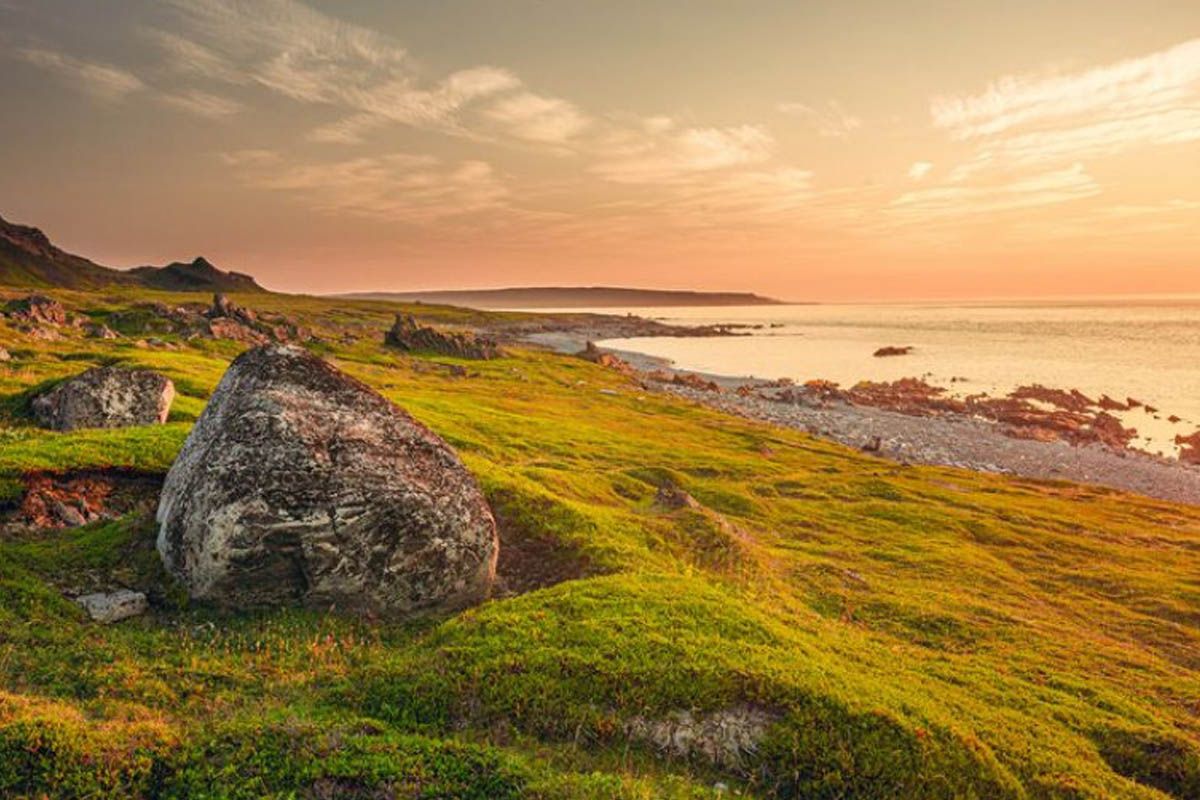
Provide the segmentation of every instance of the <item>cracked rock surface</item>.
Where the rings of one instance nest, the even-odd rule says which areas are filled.
[[[298,347],[269,344],[246,352],[232,362],[166,478],[158,510],[158,548],[167,568],[183,582],[193,597],[231,608],[294,604],[394,617],[460,608],[487,597],[494,577],[498,546],[494,519],[473,477],[443,440],[370,388]]]

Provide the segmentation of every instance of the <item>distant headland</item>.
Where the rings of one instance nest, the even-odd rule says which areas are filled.
[[[746,292],[715,292],[642,289],[622,287],[515,287],[497,289],[400,292],[363,292],[338,295],[345,298],[404,302],[423,302],[486,309],[521,308],[588,308],[783,305],[784,301]]]

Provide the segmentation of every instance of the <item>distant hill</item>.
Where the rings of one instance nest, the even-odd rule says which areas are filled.
[[[518,287],[512,288],[481,290],[458,290],[411,292],[371,292],[340,295],[349,298],[393,301],[398,302],[423,302],[486,309],[521,308],[574,308],[700,306],[779,305],[782,301],[746,292],[712,292],[657,290],[615,287]]]
[[[139,267],[128,271],[145,286],[170,291],[203,291],[248,292],[264,291],[250,275],[229,271],[221,271],[201,256],[188,263],[176,262],[160,268],[154,267]]]
[[[164,267],[141,267],[125,271],[102,266],[85,258],[61,250],[38,228],[11,223],[0,217],[0,285],[36,288],[96,289],[112,286],[134,286],[171,291],[238,292],[266,291],[250,276],[218,269],[202,257],[188,263],[173,263]]]

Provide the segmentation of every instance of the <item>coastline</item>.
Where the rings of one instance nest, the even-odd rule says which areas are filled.
[[[613,349],[598,345],[597,352],[613,356],[638,379],[645,390],[671,394],[730,414],[806,432],[814,436],[853,447],[894,462],[949,467],[1049,481],[1061,481],[1131,492],[1156,499],[1200,505],[1200,466],[1127,448],[1019,438],[1006,434],[998,423],[966,414],[919,416],[882,408],[860,405],[803,391],[781,393],[779,382],[750,377],[700,373],[676,368],[669,360],[624,349]],[[579,354],[590,342],[606,338],[603,324],[585,329],[562,329],[521,336],[521,341],[565,354]]]

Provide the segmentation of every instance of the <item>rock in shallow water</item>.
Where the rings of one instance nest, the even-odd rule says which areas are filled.
[[[98,366],[57,385],[32,401],[32,411],[39,424],[50,429],[65,431],[87,428],[115,428],[162,423],[166,421],[175,393],[174,384],[163,375],[147,370],[135,370]]]
[[[498,549],[495,522],[474,480],[448,444],[371,389],[296,346],[270,345],[245,352],[231,364],[168,474],[160,500],[158,548],[168,569],[184,583],[193,597],[232,607],[296,604],[393,616],[459,608],[485,598],[493,580]]]

